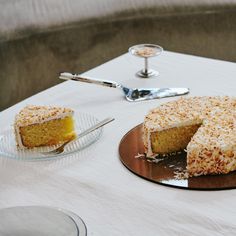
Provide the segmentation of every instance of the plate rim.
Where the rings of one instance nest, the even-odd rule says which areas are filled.
[[[7,210],[19,208],[41,208],[54,210],[58,212],[62,212],[64,214],[70,219],[74,222],[75,225],[78,232],[78,234],[76,235],[81,236],[80,235],[81,228],[79,228],[77,220],[79,221],[80,225],[81,226],[83,227],[82,231],[83,235],[81,235],[82,236],[87,236],[87,227],[83,219],[77,214],[69,210],[67,210],[63,208],[50,206],[44,205],[24,205],[20,206],[12,206],[8,207],[0,208],[0,212],[2,210]],[[76,218],[78,219],[75,219]]]

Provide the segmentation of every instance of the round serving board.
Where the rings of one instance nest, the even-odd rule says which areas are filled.
[[[231,189],[236,188],[236,171],[232,172],[228,174],[216,175],[209,175],[205,176],[193,177],[186,179],[176,179],[176,172],[179,172],[181,170],[186,170],[186,153],[177,154],[172,156],[163,158],[159,161],[153,162],[145,158],[137,158],[139,154],[144,154],[144,149],[142,137],[142,124],[138,125],[125,134],[120,143],[119,148],[120,159],[123,164],[132,172],[137,175],[147,180],[160,184],[171,187],[179,188],[183,189],[206,190],[218,190]]]

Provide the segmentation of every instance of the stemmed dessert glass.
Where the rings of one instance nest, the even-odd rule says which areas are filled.
[[[137,76],[142,78],[146,78],[155,77],[159,75],[159,72],[155,70],[151,69],[149,69],[148,62],[148,58],[157,56],[161,54],[163,50],[163,49],[161,46],[153,44],[138,44],[140,45],[135,45],[131,47],[130,47],[128,51],[133,55],[139,57],[144,58],[145,61],[144,68],[136,73]]]

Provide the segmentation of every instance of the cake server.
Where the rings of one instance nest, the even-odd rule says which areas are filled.
[[[158,99],[168,97],[184,95],[189,93],[189,89],[187,88],[128,88],[119,83],[118,83],[114,81],[104,80],[100,80],[88,77],[75,74],[73,74],[66,72],[62,72],[64,73],[60,73],[59,78],[63,80],[71,80],[89,83],[105,86],[114,88],[118,88],[122,89],[126,99],[129,101],[140,101],[154,99]]]

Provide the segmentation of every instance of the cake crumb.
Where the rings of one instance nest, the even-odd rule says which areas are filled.
[[[138,153],[138,154],[133,157],[137,159],[142,159],[146,157],[146,156],[143,152],[143,154]]]
[[[174,177],[176,180],[180,180],[187,179],[189,178],[189,174],[188,174],[187,170],[178,171],[178,170],[174,172]]]

